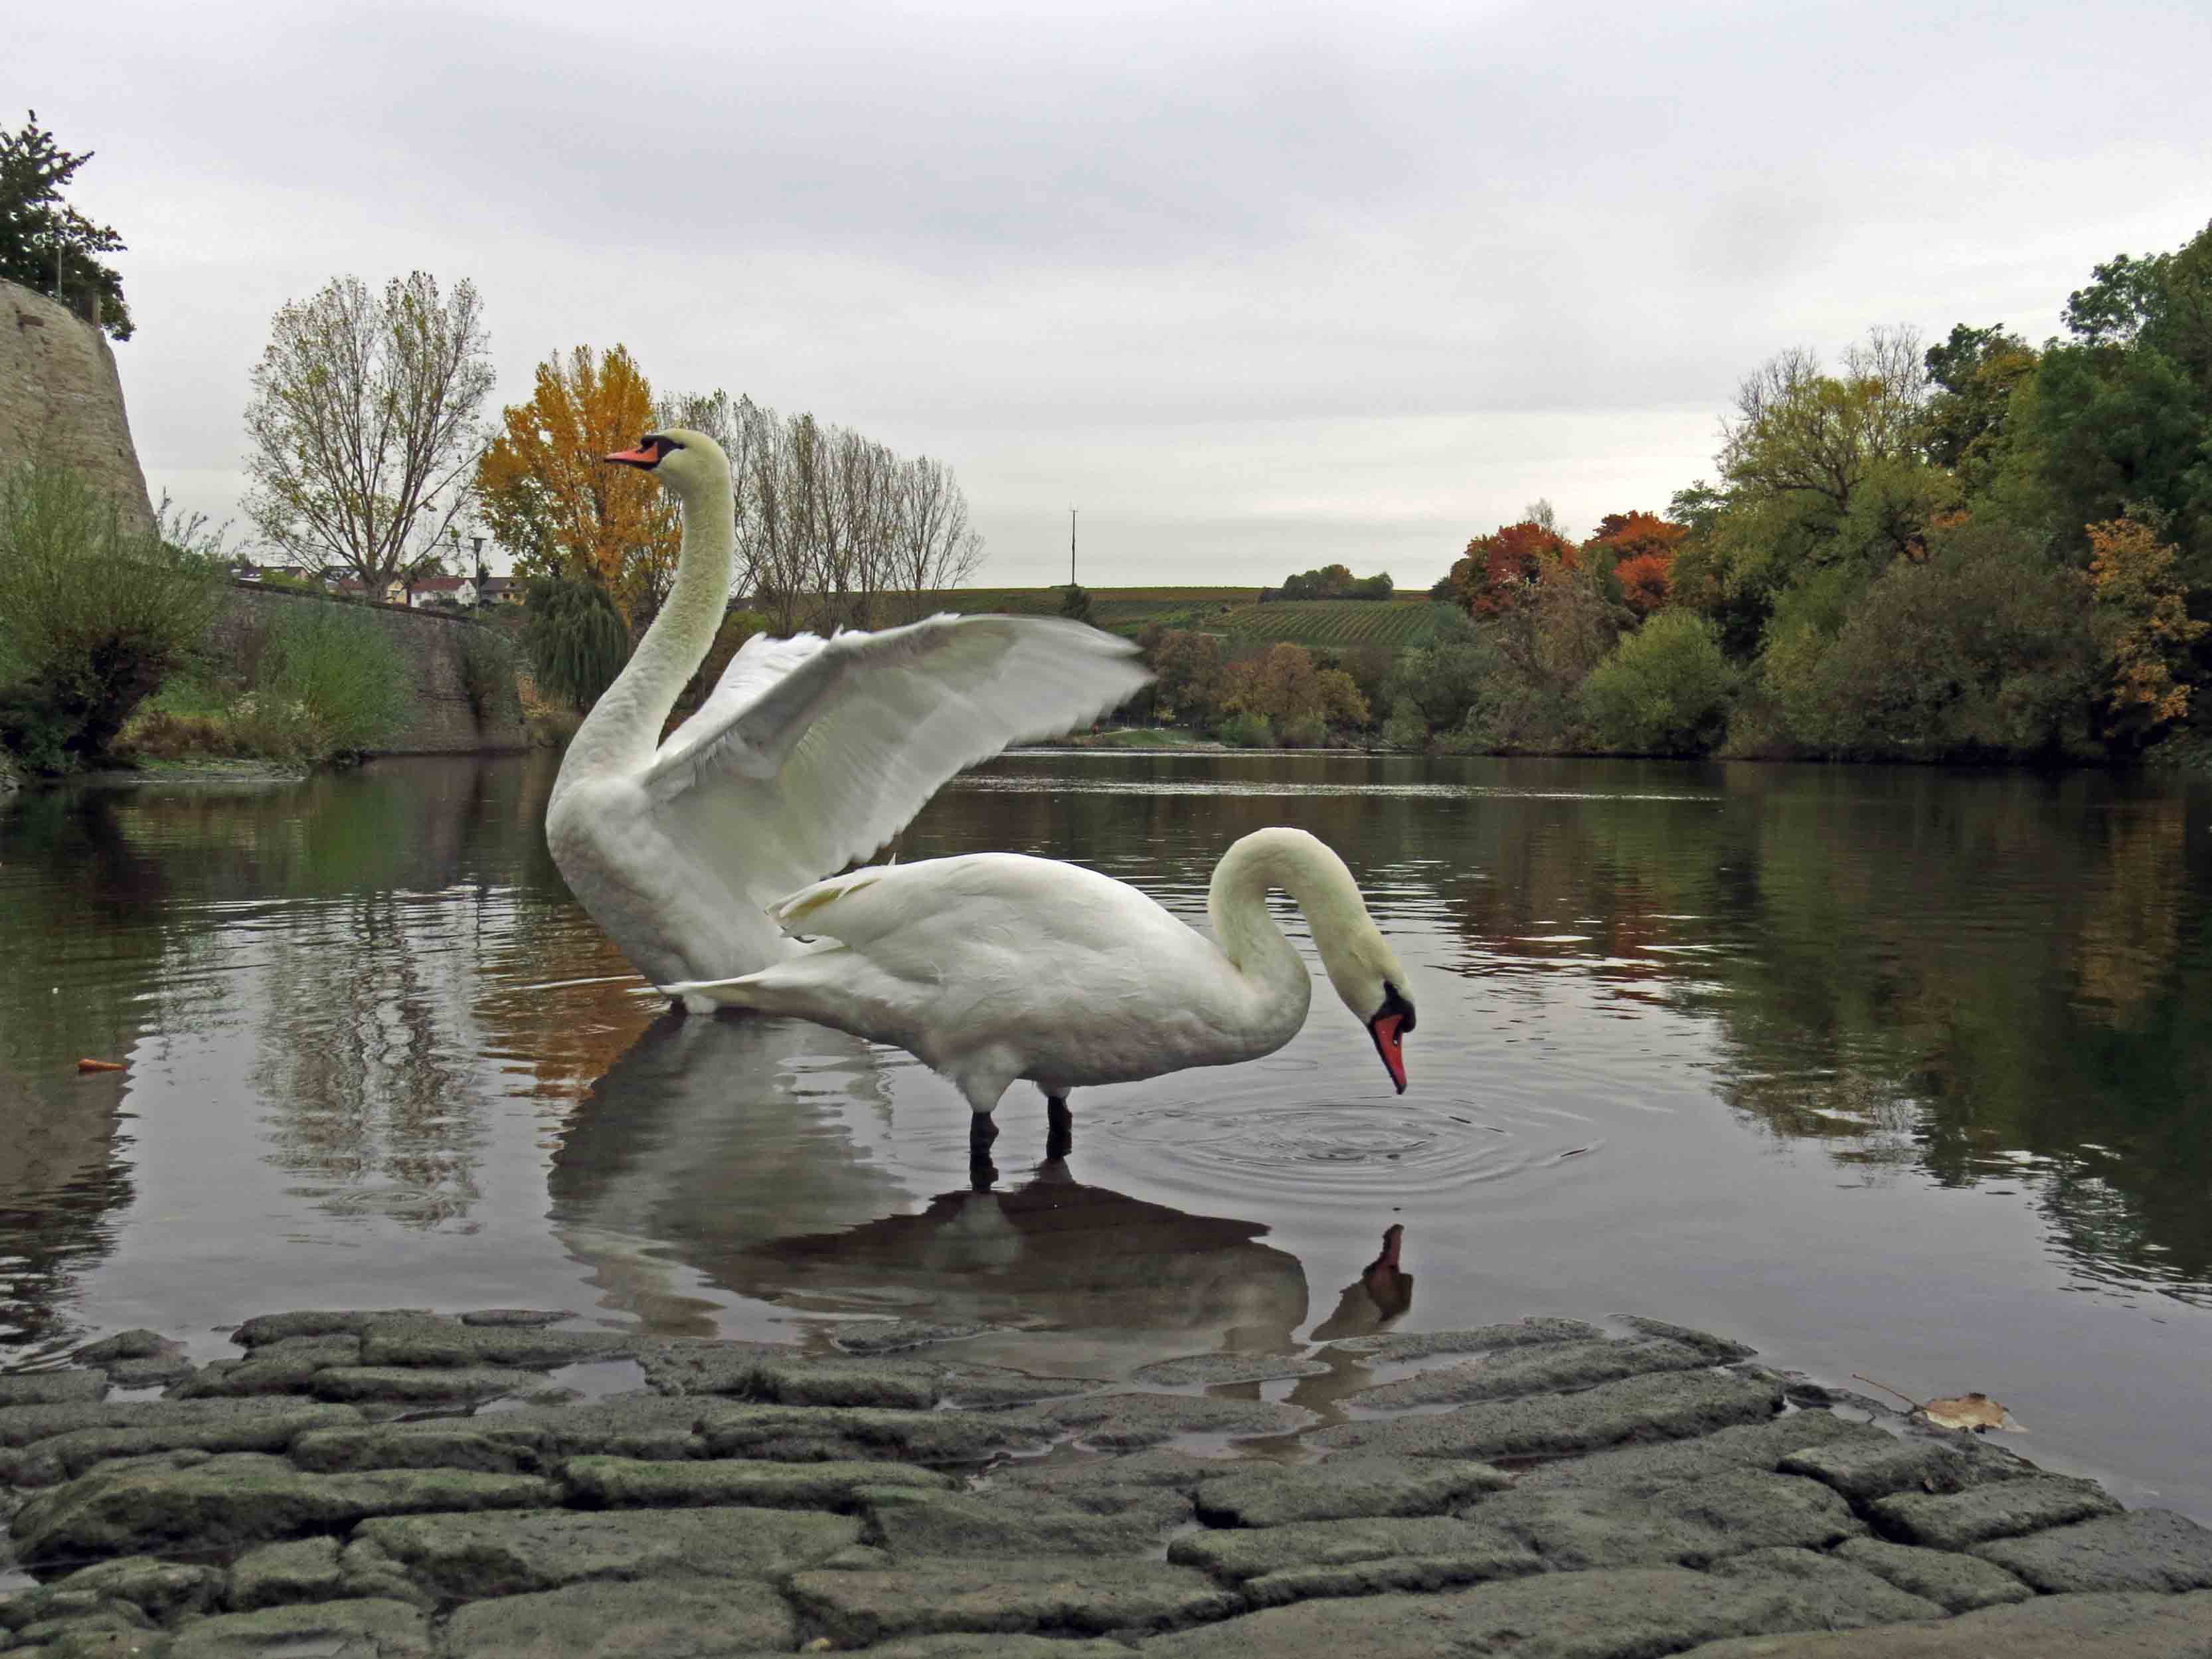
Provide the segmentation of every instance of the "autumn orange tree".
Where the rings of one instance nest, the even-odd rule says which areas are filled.
[[[2086,526],[2092,555],[2090,578],[2112,676],[2106,694],[2112,736],[2145,738],[2187,714],[2191,689],[2186,679],[2190,647],[2209,627],[2188,617],[2176,546],[2161,542],[2150,525],[2124,517]]]
[[[1498,616],[1537,582],[1547,564],[1577,568],[1577,549],[1553,528],[1533,517],[1470,540],[1464,555],[1452,566],[1449,579],[1453,592],[1474,617],[1484,617]]]
[[[496,538],[514,552],[519,574],[591,582],[611,597],[634,635],[656,614],[672,583],[682,535],[676,504],[655,482],[637,470],[605,465],[604,455],[631,446],[656,423],[651,385],[625,348],[619,344],[602,355],[584,345],[538,364],[532,398],[502,410],[501,430],[478,463],[477,488],[484,517]]]
[[[1582,548],[1583,556],[1595,569],[1610,568],[1620,587],[1623,601],[1642,618],[1665,605],[1672,589],[1672,565],[1675,549],[1687,532],[1688,526],[1669,521],[1648,512],[1634,510],[1626,514],[1607,514]]]

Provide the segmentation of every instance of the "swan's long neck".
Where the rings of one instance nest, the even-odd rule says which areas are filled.
[[[687,681],[708,651],[724,615],[734,555],[734,500],[729,477],[718,468],[708,478],[688,481],[681,495],[683,532],[677,573],[665,601],[623,672],[599,698],[570,743],[560,772],[562,784],[584,776],[640,771],[657,751],[663,726]]]
[[[1365,908],[1347,868],[1328,846],[1304,831],[1276,827],[1254,832],[1235,842],[1217,866],[1209,887],[1208,912],[1219,945],[1238,973],[1272,997],[1294,998],[1300,1018],[1310,1002],[1312,983],[1302,961],[1267,908],[1266,896],[1270,888],[1280,888],[1296,902],[1305,915],[1326,966],[1339,940],[1356,921],[1366,923]]]

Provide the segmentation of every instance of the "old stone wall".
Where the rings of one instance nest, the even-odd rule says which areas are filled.
[[[0,282],[0,473],[31,459],[62,459],[115,498],[127,524],[138,530],[150,529],[155,517],[131,437],[115,359],[102,331],[61,304],[12,283]]]
[[[469,631],[483,626],[461,617],[388,605],[360,604],[347,606],[368,619],[397,647],[407,667],[411,697],[409,718],[380,752],[398,754],[477,752],[520,750],[527,746],[526,734],[512,698],[493,699],[479,716],[464,680],[461,653]],[[271,626],[292,606],[337,605],[343,602],[240,583],[234,586],[222,612],[209,633],[209,645],[222,658],[243,670],[255,663]]]

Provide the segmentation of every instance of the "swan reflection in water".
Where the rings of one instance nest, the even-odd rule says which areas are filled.
[[[1263,1223],[1197,1215],[1081,1182],[1060,1155],[1000,1188],[930,1192],[945,1181],[911,1169],[914,1153],[951,1149],[901,1145],[903,1125],[937,1126],[945,1119],[935,1079],[861,1041],[803,1021],[666,1017],[647,1029],[580,1102],[552,1156],[553,1224],[568,1247],[591,1267],[604,1304],[667,1334],[773,1334],[768,1327],[735,1333],[726,1311],[732,1295],[795,1314],[887,1316],[1005,1328],[963,1345],[963,1357],[1066,1375],[1120,1376],[1155,1360],[1213,1352],[1268,1352],[1290,1347],[1310,1312],[1306,1273],[1296,1256],[1260,1241]],[[1368,1330],[1391,1316],[1368,1285],[1380,1262],[1351,1288],[1364,1299]],[[895,1114],[902,1087],[930,1097]]]

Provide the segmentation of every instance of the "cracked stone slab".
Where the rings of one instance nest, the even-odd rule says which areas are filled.
[[[791,1350],[784,1345],[732,1340],[647,1339],[638,1341],[634,1354],[652,1388],[663,1394],[676,1395],[747,1395],[754,1392],[756,1370],[762,1360],[789,1357]]]
[[[153,1330],[141,1328],[119,1332],[76,1349],[73,1358],[82,1364],[104,1365],[111,1362],[171,1357],[181,1351],[181,1344]]]
[[[872,1538],[902,1564],[936,1559],[1054,1555],[1128,1556],[1155,1548],[1166,1531],[1188,1519],[1189,1505],[1179,1494],[1153,1490],[1147,1503],[1133,1503],[1112,1514],[1101,1514],[1043,1493],[1003,1491],[974,1493],[872,1488],[857,1494],[867,1512]]]
[[[2212,1592],[2179,1595],[2129,1594],[2051,1595],[2021,1603],[1985,1608],[1940,1621],[1899,1624],[1860,1630],[1720,1641],[1690,1649],[1682,1659],[1991,1659],[1991,1656],[2063,1656],[2069,1659],[2200,1659],[2212,1637]]]
[[[81,1475],[101,1463],[178,1450],[228,1453],[284,1451],[298,1436],[315,1429],[359,1421],[359,1412],[346,1407],[283,1399],[222,1401],[223,1409],[173,1414],[158,1411],[135,1426],[83,1429],[45,1438],[13,1453],[0,1453],[0,1478],[21,1487],[50,1486]]]
[[[1120,1643],[1105,1638],[1073,1639],[1020,1636],[986,1636],[960,1634],[922,1637],[878,1645],[868,1650],[869,1659],[1129,1659],[1130,1649]]]
[[[1902,1492],[1953,1493],[1972,1483],[1972,1464],[1958,1450],[1943,1442],[1927,1438],[1895,1439],[1886,1446],[1863,1439],[1808,1447],[1784,1458],[1779,1467],[1785,1472],[1819,1480],[1847,1498],[1862,1502]]]
[[[1787,1455],[1806,1446],[1868,1443],[1885,1447],[1894,1443],[1894,1437],[1877,1428],[1820,1411],[1801,1411],[1680,1441],[1598,1452],[1572,1460],[1542,1464],[1517,1473],[1516,1486],[1523,1490],[1573,1486],[1610,1487],[1647,1492],[1735,1471],[1773,1471]]]
[[[1245,1438],[1292,1432],[1317,1420],[1315,1413],[1287,1403],[1151,1393],[1087,1395],[1009,1414],[1023,1422],[1053,1432],[1073,1432],[1086,1444],[1109,1449],[1135,1449],[1160,1444],[1184,1433]]]
[[[343,1401],[407,1404],[475,1404],[543,1384],[547,1380],[544,1373],[491,1367],[423,1368],[402,1366],[327,1367],[313,1374],[312,1391],[319,1399]]]
[[[1678,1568],[1539,1574],[1435,1595],[1388,1594],[1348,1600],[1311,1600],[1158,1638],[1142,1650],[1146,1659],[1477,1659],[1477,1656],[1571,1656],[1573,1659],[1645,1659],[1728,1637],[1817,1627],[1819,1610],[1790,1583],[1773,1577],[1726,1578]]]
[[[1935,1602],[1952,1614],[2028,1599],[2033,1593],[2028,1586],[1996,1565],[1972,1556],[1862,1537],[1845,1540],[1834,1553],[1840,1559],[1875,1572],[1901,1589]]]
[[[254,1316],[246,1320],[232,1334],[232,1340],[252,1349],[287,1339],[342,1334],[360,1334],[372,1324],[381,1321],[433,1317],[426,1309],[371,1310],[302,1310]]]
[[[229,1578],[228,1601],[233,1611],[247,1612],[265,1607],[337,1598],[342,1594],[337,1540],[325,1536],[261,1547],[246,1553],[234,1563]]]
[[[1733,1363],[1754,1357],[1756,1350],[1730,1339],[1647,1316],[1634,1315],[1614,1315],[1613,1319],[1645,1336],[1666,1339],[1698,1349],[1717,1363]]]
[[[1062,1558],[931,1565],[902,1571],[816,1571],[798,1575],[789,1591],[803,1616],[839,1647],[866,1645],[896,1637],[954,1632],[1103,1634],[1109,1632],[1167,1629],[1200,1620],[1224,1618],[1242,1608],[1242,1600],[1192,1569],[1152,1561],[1099,1560],[1077,1565]]]
[[[1447,1413],[1340,1425],[1313,1435],[1311,1443],[1331,1449],[1358,1449],[1416,1456],[1480,1459],[1566,1455],[1633,1442],[1682,1438],[1771,1417],[1783,1401],[1779,1382],[1713,1370],[1635,1376],[1563,1396],[1549,1395],[1470,1405]]]
[[[278,1401],[130,1401],[40,1404],[0,1409],[0,1448],[20,1448],[66,1434],[91,1430],[143,1429],[162,1433],[185,1425],[230,1425],[300,1408],[305,1402]],[[358,1413],[348,1412],[331,1420],[358,1420]]]
[[[2142,1590],[2185,1591],[2212,1589],[2212,1532],[2179,1513],[2147,1509],[2126,1512],[1976,1547],[1972,1553],[2014,1574],[2039,1590],[2049,1593]]]
[[[935,1491],[958,1490],[958,1483],[947,1475],[924,1468],[884,1462],[817,1462],[787,1463],[754,1460],[712,1460],[669,1462],[583,1455],[567,1465],[568,1493],[571,1501],[587,1507],[731,1505],[760,1508],[849,1510],[856,1506],[862,1488],[905,1486]]]
[[[319,1474],[301,1472],[279,1458],[250,1453],[214,1456],[191,1468],[98,1471],[27,1503],[14,1519],[16,1544],[28,1561],[56,1564],[73,1558],[147,1553],[210,1554],[307,1533],[332,1531],[375,1515],[440,1510],[537,1507],[558,1501],[558,1487],[534,1478],[433,1470]]]
[[[1050,1438],[1037,1425],[1009,1413],[889,1411],[878,1409],[716,1405],[701,1409],[698,1429],[709,1453],[718,1458],[759,1458],[781,1462],[834,1461],[879,1458],[922,1464],[978,1464],[1001,1452],[1040,1449]]]
[[[1723,1577],[1766,1577],[1784,1581],[1820,1611],[1824,1628],[1839,1629],[1942,1618],[1946,1610],[1935,1601],[1906,1591],[1859,1565],[1803,1547],[1757,1549],[1717,1562],[1711,1571]]]
[[[1181,1534],[1170,1541],[1167,1553],[1170,1563],[1196,1568],[1231,1584],[1306,1567],[1337,1567],[1396,1557],[1441,1557],[1491,1552],[1501,1559],[1526,1558],[1524,1571],[1538,1571],[1543,1564],[1523,1544],[1496,1532],[1447,1517],[1397,1517],[1295,1522],[1270,1528],[1209,1530]]]
[[[1093,1381],[1036,1377],[1005,1367],[958,1365],[939,1358],[849,1357],[823,1359],[786,1357],[760,1359],[755,1365],[750,1392],[769,1402],[793,1406],[872,1407],[926,1411],[945,1401],[973,1405],[1016,1404],[1086,1393],[1100,1385]]]
[[[1239,1588],[1255,1607],[1280,1607],[1314,1599],[1375,1595],[1395,1591],[1436,1591],[1541,1571],[1544,1565],[1532,1553],[1498,1540],[1472,1544],[1443,1555],[1395,1556],[1345,1565],[1291,1568],[1248,1580]]]
[[[86,1369],[73,1369],[0,1376],[0,1407],[94,1402],[103,1398],[110,1384],[102,1371]]]
[[[1465,1329],[1431,1333],[1392,1333],[1344,1339],[1329,1345],[1334,1351],[1361,1355],[1382,1364],[1429,1358],[1436,1355],[1478,1352],[1565,1340],[1599,1339],[1605,1334],[1597,1326],[1578,1320],[1551,1316],[1539,1316],[1516,1322]]]
[[[1838,1497],[1817,1483],[1778,1475],[1740,1472],[1642,1494],[1609,1488],[1516,1492],[1486,1500],[1461,1513],[1473,1524],[1531,1547],[1554,1570],[1582,1571],[1679,1565],[1701,1566],[1732,1554],[1779,1546],[1821,1548],[1865,1529]]]
[[[477,1327],[511,1327],[536,1328],[553,1324],[575,1316],[571,1311],[498,1308],[471,1310],[462,1313],[459,1317],[464,1325]]]
[[[897,1319],[855,1321],[840,1324],[831,1334],[834,1346],[851,1354],[866,1354],[887,1352],[959,1340],[985,1334],[995,1327],[978,1322],[945,1322]]]
[[[552,1473],[569,1456],[598,1454],[657,1460],[678,1460],[704,1455],[706,1442],[695,1431],[700,1412],[696,1401],[641,1395],[558,1407],[517,1409],[461,1417],[325,1429],[304,1434],[292,1446],[291,1455],[303,1468],[322,1471],[440,1467],[494,1473]]]
[[[1182,1387],[1284,1380],[1324,1374],[1334,1369],[1324,1361],[1282,1355],[1207,1353],[1174,1358],[1147,1364],[1131,1374],[1130,1381],[1155,1387]]]
[[[524,1325],[475,1325],[442,1319],[386,1318],[371,1321],[362,1332],[363,1364],[370,1368],[509,1366],[539,1369],[631,1355],[639,1347],[636,1337],[612,1331],[559,1331]]]
[[[545,1511],[489,1515],[430,1515],[372,1519],[356,1528],[355,1539],[373,1544],[444,1599],[469,1599],[538,1592],[586,1580],[699,1575],[769,1579],[820,1563],[860,1540],[860,1524],[855,1518],[823,1513],[743,1507],[708,1507],[665,1511]]]
[[[471,1602],[456,1610],[447,1624],[442,1648],[450,1659],[617,1659],[649,1655],[654,1659],[719,1659],[748,1651],[789,1651],[796,1645],[796,1626],[790,1608],[774,1586],[763,1581],[738,1577],[718,1582],[592,1583],[544,1592]]]
[[[173,1397],[185,1399],[309,1392],[315,1373],[331,1368],[358,1365],[362,1347],[360,1337],[350,1333],[283,1339],[253,1348],[246,1358],[211,1362],[172,1391]]]
[[[1341,1455],[1316,1465],[1246,1464],[1204,1481],[1199,1486],[1195,1504],[1200,1519],[1216,1527],[1266,1528],[1298,1522],[1375,1517],[1407,1517],[1445,1515],[1489,1492],[1509,1489],[1514,1478],[1480,1462]]]
[[[249,1613],[219,1615],[191,1625],[176,1633],[167,1659],[267,1659],[273,1655],[343,1655],[344,1659],[423,1659],[432,1650],[423,1611],[404,1601],[359,1599],[275,1607]]]
[[[1134,1453],[1086,1457],[1075,1461],[1000,1464],[992,1468],[980,1490],[988,1494],[1066,1502],[1094,1513],[1116,1516],[1133,1510],[1152,1512],[1164,1497],[1173,1498],[1186,1519],[1191,1512],[1191,1497],[1203,1481],[1224,1471],[1251,1466],[1225,1459],[1203,1458],[1177,1449],[1154,1449]]]
[[[82,1595],[129,1602],[158,1623],[179,1615],[201,1613],[215,1601],[224,1588],[224,1574],[206,1566],[164,1561],[143,1554],[110,1559],[77,1571],[48,1586],[49,1595]]]
[[[1457,1404],[1578,1389],[1645,1374],[1709,1368],[1712,1359],[1698,1349],[1670,1340],[1601,1339],[1595,1341],[1549,1343],[1498,1352],[1467,1363],[1419,1372],[1411,1376],[1358,1390],[1346,1396],[1346,1404],[1364,1408],[1394,1409],[1443,1403]]]
[[[1990,1540],[2037,1531],[2118,1511],[2121,1505],[2092,1482],[2050,1475],[1997,1482],[1949,1495],[1903,1493],[1873,1500],[1867,1507],[1885,1530],[1906,1540],[1942,1549],[1960,1550]]]

